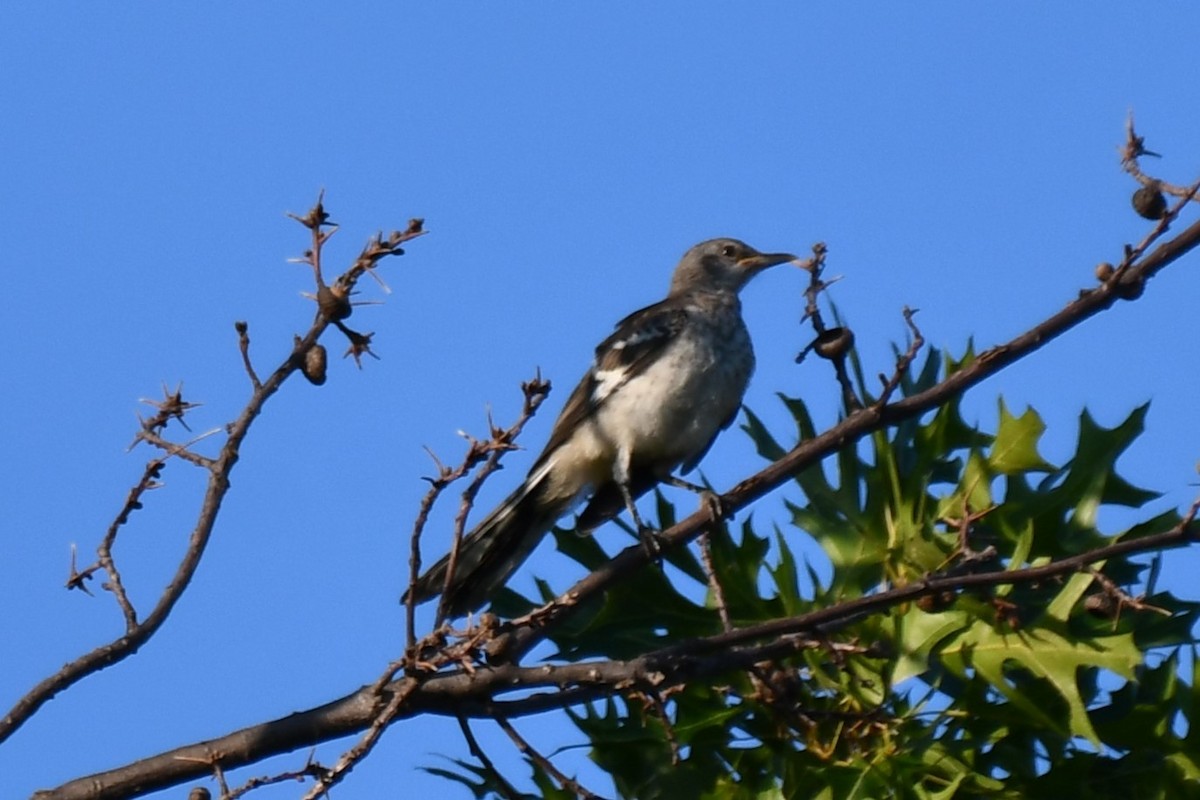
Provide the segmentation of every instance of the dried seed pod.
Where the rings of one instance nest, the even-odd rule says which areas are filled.
[[[1156,220],[1163,218],[1167,211],[1167,202],[1161,190],[1159,182],[1154,181],[1136,190],[1132,197],[1132,204],[1136,212],[1145,219]]]
[[[326,380],[327,356],[326,348],[319,343],[313,345],[305,354],[301,366],[301,370],[307,379],[314,385],[322,385]]]
[[[321,314],[330,321],[340,321],[350,316],[352,312],[352,306],[347,292],[321,284],[318,288],[317,301]]]
[[[917,599],[916,604],[921,610],[927,613],[936,613],[944,611],[953,605],[957,597],[956,593],[952,590],[947,589],[928,595],[924,595]]]
[[[854,344],[854,336],[852,331],[845,327],[834,327],[821,332],[811,347],[820,357],[832,360],[844,358]]]
[[[1114,598],[1105,592],[1099,592],[1088,595],[1085,599],[1084,606],[1085,611],[1094,616],[1105,619],[1111,619],[1116,616],[1118,609],[1118,605]]]

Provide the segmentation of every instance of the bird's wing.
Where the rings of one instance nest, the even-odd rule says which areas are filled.
[[[740,403],[734,410],[721,424],[704,447],[699,450],[694,456],[686,461],[681,465],[679,470],[681,474],[686,474],[696,467],[695,466],[701,462],[713,445],[721,432],[732,425],[741,409]]]
[[[557,420],[544,450],[534,466],[535,470],[551,453],[569,439],[577,428],[597,410],[609,396],[656,361],[687,324],[688,310],[672,297],[632,313],[618,323],[614,332],[597,347],[592,367],[572,392]]]

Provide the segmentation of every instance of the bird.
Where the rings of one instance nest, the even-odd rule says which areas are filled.
[[[444,556],[412,585],[403,600],[421,603],[440,595],[439,619],[461,617],[485,605],[561,518],[588,499],[575,524],[584,533],[627,510],[646,543],[653,542],[653,530],[643,523],[634,501],[660,482],[706,494],[705,488],[673,475],[677,468],[685,475],[702,459],[720,432],[734,421],[756,364],[751,340],[742,315],[739,294],[751,279],[769,267],[799,260],[791,253],[763,253],[734,238],[714,238],[689,248],[674,269],[666,299],[626,316],[596,348],[592,364],[563,407],[546,444],[522,484],[461,539],[449,584],[445,583],[451,559]]]

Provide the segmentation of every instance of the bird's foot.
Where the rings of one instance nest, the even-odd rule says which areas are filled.
[[[720,521],[731,514],[733,510],[726,507],[720,495],[706,486],[690,482],[673,475],[667,475],[660,478],[661,482],[675,487],[687,490],[699,495],[702,507],[709,512],[713,522]]]
[[[706,489],[700,492],[701,505],[710,515],[711,521],[715,523],[724,519],[732,513],[732,509],[728,508],[719,494],[710,490]]]
[[[649,559],[655,562],[661,563],[663,548],[663,543],[660,531],[644,524],[640,524],[637,531],[639,540]]]

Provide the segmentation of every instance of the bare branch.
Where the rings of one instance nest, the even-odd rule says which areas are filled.
[[[828,640],[830,634],[865,615],[924,597],[988,587],[1042,582],[1054,577],[1071,574],[1113,557],[1191,544],[1200,533],[1194,520],[1200,508],[1199,498],[1175,526],[1159,533],[1128,540],[1037,567],[983,573],[937,576],[793,617],[774,620],[663,648],[627,661],[610,660],[525,667],[509,663],[429,675],[421,680],[408,675],[382,688],[372,684],[331,703],[210,740],[169,751],[105,772],[81,778],[35,796],[39,800],[115,800],[201,778],[217,765],[226,770],[366,729],[374,731],[367,750],[388,723],[424,713],[479,717],[511,717],[539,713],[621,693],[658,692],[685,681],[710,678],[810,649],[871,654],[871,646]],[[497,699],[508,692],[524,696],[511,702]],[[553,691],[529,693],[542,686]]]
[[[1096,288],[1085,290],[1064,308],[1008,342],[988,348],[973,361],[931,388],[882,406],[872,406],[850,413],[842,422],[812,438],[803,441],[777,461],[744,480],[718,498],[722,508],[732,513],[788,482],[798,473],[868,434],[923,414],[958,396],[1013,363],[1045,346],[1062,334],[1121,301],[1137,299],[1141,287],[1157,273],[1200,245],[1200,222],[1196,222],[1175,237],[1163,243],[1147,255],[1142,255],[1171,223],[1188,199],[1179,202],[1137,248],[1129,248],[1113,278]],[[547,629],[564,622],[580,607],[580,602],[640,569],[648,560],[644,548],[634,544],[576,583],[556,600],[528,616],[528,620],[536,619],[537,625],[525,625],[526,619],[512,621],[511,637],[506,643],[508,658],[517,659],[547,635]],[[664,548],[680,546],[695,538],[710,521],[710,514],[699,510],[659,535]]]
[[[238,334],[239,340],[239,348],[243,361],[244,367],[251,381],[253,389],[257,391],[261,389],[261,382],[254,369],[249,356],[249,347],[248,324],[244,321],[237,321],[235,324],[235,329]]]
[[[528,743],[511,724],[508,720],[499,716],[496,721],[513,742],[521,753],[526,756],[567,790],[586,800],[603,800],[602,797],[590,791],[573,779],[563,773],[555,766],[551,760],[542,754]]]
[[[407,605],[409,649],[376,681],[332,703],[164,753],[39,794],[40,798],[117,798],[171,786],[215,771],[224,786],[223,771],[351,733],[364,735],[330,770],[322,769],[306,798],[317,798],[354,768],[393,722],[425,712],[456,716],[473,753],[493,771],[465,721],[469,717],[495,717],[521,750],[567,788],[586,798],[595,796],[559,772],[514,730],[507,719],[616,695],[653,699],[666,722],[661,693],[686,682],[748,669],[807,650],[874,655],[871,645],[831,640],[849,624],[903,603],[1014,584],[1036,583],[1082,571],[1091,573],[1116,606],[1157,611],[1099,576],[1092,566],[1112,558],[1187,545],[1200,537],[1198,498],[1174,527],[1159,533],[1120,541],[1040,566],[972,573],[957,566],[908,585],[896,586],[799,615],[735,629],[730,620],[705,542],[701,548],[722,621],[722,633],[680,643],[624,661],[607,660],[523,667],[517,661],[573,615],[581,602],[639,570],[649,558],[642,546],[627,548],[544,607],[520,619],[501,624],[489,617],[483,625],[460,632],[441,627],[419,643],[415,639],[413,603]],[[1135,300],[1155,274],[1200,244],[1200,221],[1159,245],[1182,208],[1195,197],[1199,184],[1176,193],[1180,199],[1137,246],[1126,246],[1117,267],[1106,270],[1099,284],[1016,338],[986,350],[971,363],[929,389],[895,401],[891,399],[924,342],[907,308],[904,316],[914,336],[876,402],[864,408],[849,390],[843,359],[836,359],[849,413],[841,423],[803,443],[717,499],[723,511],[741,508],[794,478],[796,474],[867,435],[934,409],[1121,300]],[[405,232],[372,239],[349,271],[328,287],[321,277],[321,247],[333,233],[320,200],[306,217],[295,217],[313,231],[313,247],[301,261],[312,266],[317,285],[318,319],[281,367],[259,386],[243,346],[243,357],[255,387],[254,398],[233,425],[220,455],[211,461],[209,489],[184,562],[145,623],[127,613],[128,635],[66,667],[62,685],[34,689],[26,715],[0,724],[0,741],[56,691],[134,651],[158,627],[191,578],[215,520],[241,442],[263,403],[298,365],[328,324],[336,324],[351,340],[352,355],[370,354],[370,337],[345,328],[354,281],[388,255],[400,254],[399,244],[424,232],[417,220]],[[491,441],[472,444],[462,466],[452,471],[438,463],[439,474],[419,511],[412,537],[411,580],[419,574],[418,541],[431,508],[445,485],[483,463],[464,495],[456,521],[451,567],[476,491],[536,407],[526,389],[526,410],[512,429],[491,429]],[[663,547],[682,546],[702,533],[713,520],[710,512],[702,509],[660,534]],[[825,248],[818,247],[808,267],[813,274],[806,313],[819,333],[827,332],[816,305]],[[156,437],[169,419],[182,419],[169,395],[143,431]],[[1127,146],[1132,160],[1147,154],[1130,121]],[[965,505],[957,526],[963,539],[979,514]],[[82,585],[87,576],[72,569],[72,584]],[[485,650],[493,663],[480,662]]]
[[[926,341],[914,321],[916,310],[905,306],[902,312],[912,337],[908,348],[899,358],[890,378],[883,378],[883,388],[879,397],[876,402],[877,407],[884,407],[899,386],[904,376]]]
[[[1147,156],[1160,159],[1160,154],[1146,149],[1144,138],[1135,133],[1133,113],[1129,113],[1126,123],[1126,140],[1120,149],[1122,168],[1143,186],[1155,188],[1169,195],[1179,198],[1190,197],[1190,187],[1168,183],[1143,172],[1138,159]]]
[[[302,781],[307,778],[321,778],[328,770],[314,759],[315,751],[310,751],[308,758],[302,768],[287,771],[273,775],[250,778],[237,788],[231,790],[225,784],[223,772],[217,765],[214,770],[222,787],[221,800],[235,800],[254,790],[265,786],[292,781]]]
[[[459,511],[455,519],[453,538],[449,561],[435,623],[435,628],[446,618],[445,599],[454,577],[458,552],[465,530],[466,519],[476,496],[484,481],[499,468],[499,463],[504,454],[516,448],[515,440],[548,395],[551,387],[550,382],[542,379],[539,370],[533,380],[521,384],[524,400],[521,414],[515,423],[507,429],[498,428],[489,420],[491,439],[486,447],[487,457],[475,476],[464,491]]]
[[[699,538],[702,564],[707,578],[709,590],[712,594],[713,600],[722,623],[723,629],[727,631],[732,630],[732,624],[723,587],[713,562],[710,535],[707,528]]]
[[[366,732],[356,744],[342,755],[332,768],[324,771],[304,796],[304,800],[315,800],[328,792],[329,788],[338,783],[375,747],[383,733],[397,717],[405,703],[418,686],[415,681],[405,681],[400,685],[374,717]]]
[[[139,623],[117,576],[111,582],[126,619],[126,630],[121,636],[73,660],[32,688],[0,720],[0,742],[4,741],[52,697],[88,675],[113,665],[135,652],[153,636],[166,620],[195,575],[216,523],[217,516],[230,485],[230,475],[239,458],[241,446],[265,404],[302,365],[304,355],[315,344],[330,322],[320,314],[286,359],[253,392],[238,418],[226,427],[227,436],[217,457],[210,461],[158,439],[159,432],[174,418],[182,424],[185,413],[198,405],[183,400],[181,385],[173,393],[164,387],[164,400],[148,402],[158,410],[150,419],[143,420],[138,437],[207,468],[211,472],[195,523],[179,565],[148,615]],[[365,251],[336,283],[348,294],[361,274],[385,256],[402,254],[399,244],[422,234],[421,225],[412,223],[404,233],[395,232],[389,240]],[[320,247],[333,232],[324,230],[328,219],[320,200],[304,218],[295,217],[313,231],[314,249],[305,256],[319,276]],[[117,518],[100,550],[111,549],[112,537],[138,503],[135,497]],[[78,585],[85,577],[73,575],[69,585]],[[108,557],[110,576],[116,575],[115,566]]]
[[[501,793],[510,800],[521,800],[521,795],[497,769],[479,744],[471,729],[467,718],[459,716],[457,720],[469,750],[480,762],[483,767],[492,777],[497,784]]]

